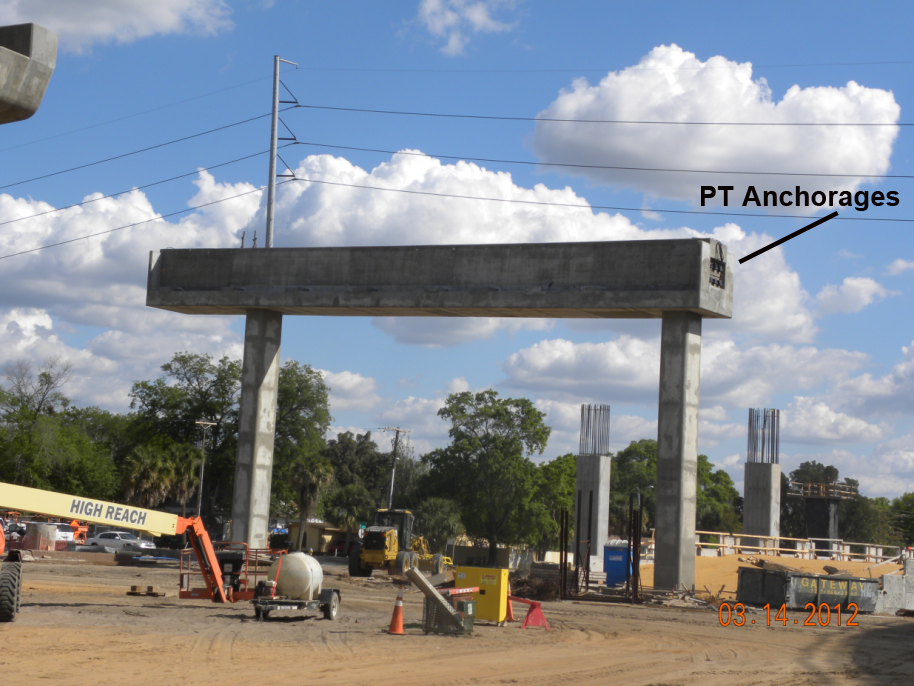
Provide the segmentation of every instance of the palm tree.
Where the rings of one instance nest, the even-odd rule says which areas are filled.
[[[169,447],[169,456],[173,471],[173,478],[171,486],[171,496],[182,503],[182,517],[186,517],[186,507],[187,501],[195,492],[199,484],[199,467],[203,458],[201,450],[189,444],[175,444]]]
[[[292,464],[289,474],[290,481],[296,493],[296,501],[300,518],[300,524],[295,549],[300,551],[302,548],[307,520],[312,517],[320,500],[332,482],[333,474],[333,469],[329,461],[318,455],[312,455],[297,460]]]
[[[123,480],[124,491],[127,501],[140,507],[150,508],[156,506],[166,498],[171,488],[174,477],[174,471],[170,454],[164,450],[150,445],[142,445],[133,449],[128,455],[124,463]]]
[[[329,513],[329,519],[338,526],[346,529],[345,549],[348,553],[352,531],[358,527],[361,520],[367,521],[375,507],[375,503],[367,489],[360,484],[350,484],[341,488],[334,494],[330,504]]]

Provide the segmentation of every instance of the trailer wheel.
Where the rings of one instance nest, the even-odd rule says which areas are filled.
[[[262,608],[258,607],[255,607],[255,621],[262,622],[264,618],[263,615]]]
[[[21,563],[17,562],[3,564],[0,570],[0,622],[13,622],[20,608],[21,602]]]
[[[337,617],[339,606],[339,595],[334,591],[330,602],[322,606],[321,607],[325,619],[333,621]]]

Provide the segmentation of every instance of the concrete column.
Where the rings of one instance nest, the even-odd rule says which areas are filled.
[[[576,459],[576,486],[575,507],[580,501],[581,507],[579,520],[576,512],[574,521],[580,522],[580,530],[575,533],[576,541],[590,540],[590,554],[599,558],[598,570],[602,571],[603,546],[607,540],[608,532],[611,458],[607,455],[578,455]],[[586,544],[581,543],[579,548],[581,556],[586,555]]]
[[[282,313],[262,309],[248,309],[246,320],[239,415],[238,442],[232,511],[232,540],[245,542],[252,548],[266,548],[270,508],[271,483],[279,375]]]
[[[655,588],[671,589],[683,585],[689,588],[694,584],[695,554],[697,458],[701,330],[701,316],[686,312],[664,312],[662,321],[658,422],[658,442],[656,512]]]
[[[781,471],[779,464],[767,463],[752,463],[746,462],[744,474],[744,502],[743,533],[772,537],[779,537]],[[749,545],[753,545],[750,539],[742,539]],[[756,546],[761,543],[756,541]]]

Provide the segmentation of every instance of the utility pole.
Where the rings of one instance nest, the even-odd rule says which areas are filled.
[[[395,431],[395,436],[393,446],[392,469],[388,501],[388,509],[392,509],[392,502],[394,487],[396,467],[398,453],[399,437],[400,433],[409,433],[409,431],[398,427],[383,427],[379,430],[386,431]]]
[[[203,435],[202,448],[203,458],[200,465],[198,491],[197,510],[196,516],[201,518],[202,500],[202,491],[204,470],[206,455],[206,434],[208,427],[217,425],[214,422],[196,421],[195,424],[203,426]]]
[[[274,55],[273,91],[271,138],[269,166],[268,195],[266,213],[266,231],[265,248],[273,248],[273,237],[276,167],[278,132],[279,87],[280,83],[279,75],[280,63],[292,64],[297,67],[296,63],[281,59],[278,55]]]

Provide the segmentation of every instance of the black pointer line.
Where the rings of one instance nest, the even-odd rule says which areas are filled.
[[[838,212],[834,211],[829,214],[794,232],[756,251],[740,259],[739,262],[741,264],[778,246],[838,216]]]

